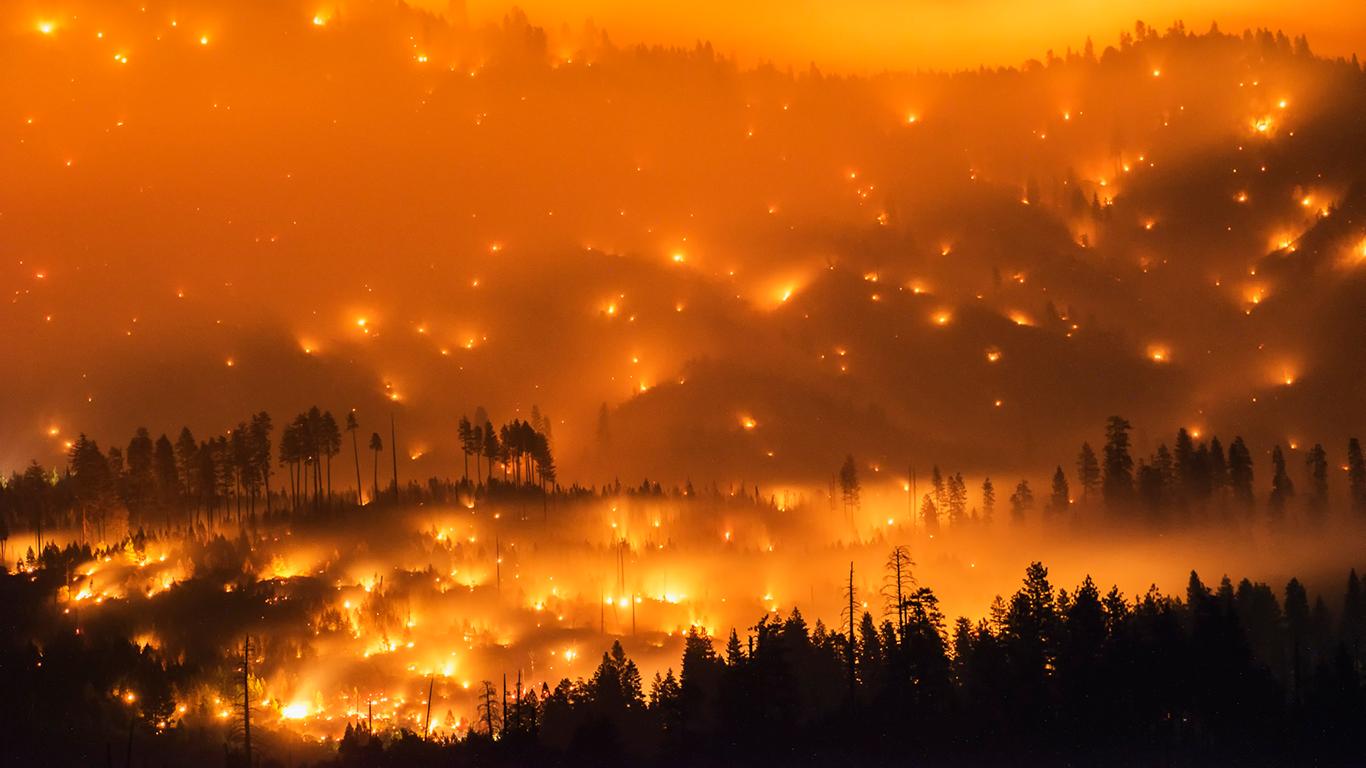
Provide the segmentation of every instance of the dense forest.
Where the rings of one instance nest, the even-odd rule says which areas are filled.
[[[272,417],[262,410],[224,434],[198,441],[187,426],[174,439],[139,428],[125,447],[103,450],[83,433],[69,444],[66,467],[48,468],[36,462],[0,481],[0,545],[22,530],[32,535],[26,554],[30,561],[44,550],[44,531],[77,531],[79,541],[102,541],[111,517],[126,525],[113,539],[139,531],[190,531],[203,537],[220,525],[255,526],[258,513],[267,519],[325,512],[369,503],[473,500],[508,491],[535,492],[544,501],[554,494],[597,493],[597,486],[559,486],[548,421],[534,406],[529,420],[514,419],[496,429],[481,407],[473,420],[461,417],[454,437],[464,459],[460,477],[401,482],[391,423],[388,447],[380,430],[364,439],[354,410],[339,424],[331,412],[314,407],[296,416],[283,430],[277,447],[272,441]],[[1333,505],[1330,456],[1321,443],[1308,448],[1297,466],[1288,457],[1301,446],[1274,444],[1262,469],[1240,436],[1225,447],[1217,435],[1204,440],[1183,427],[1176,432],[1172,448],[1163,441],[1150,457],[1135,457],[1128,420],[1115,415],[1107,419],[1101,451],[1083,442],[1074,460],[1055,466],[1041,505],[1028,478],[1019,478],[1004,501],[1013,522],[1037,515],[1061,520],[1081,510],[1109,520],[1159,525],[1234,520],[1323,522]],[[917,523],[934,532],[941,526],[991,522],[995,516],[998,492],[990,476],[984,478],[974,504],[962,473],[945,473],[933,465],[916,511]],[[1359,439],[1349,439],[1340,468],[1347,478],[1339,506],[1353,517],[1366,516],[1366,462]],[[830,482],[828,496],[832,513],[840,506],[846,516],[858,507],[861,488],[859,464],[849,455]],[[646,479],[638,490],[664,494],[663,487]],[[603,483],[602,493],[620,493],[621,481]],[[690,482],[672,489],[674,495],[696,493]]]
[[[164,433],[154,440],[146,428],[139,428],[125,448],[111,447],[107,452],[83,433],[68,443],[66,467],[49,469],[36,462],[0,482],[0,543],[18,528],[32,533],[29,555],[43,552],[45,531],[76,531],[79,541],[106,541],[106,525],[112,516],[125,523],[128,533],[142,530],[212,532],[220,522],[242,527],[275,517],[326,512],[383,499],[390,502],[452,499],[460,491],[471,497],[485,495],[496,485],[501,490],[535,488],[541,495],[556,487],[556,470],[550,444],[548,421],[533,407],[530,421],[515,419],[496,428],[480,407],[476,413],[477,426],[462,416],[457,435],[466,463],[459,482],[431,478],[426,485],[400,485],[393,424],[388,425],[389,462],[382,461],[387,439],[378,430],[363,439],[355,411],[348,412],[342,425],[331,413],[315,406],[297,416],[283,428],[277,447],[272,441],[272,417],[262,410],[223,434],[198,441],[188,427],[183,427],[174,442]],[[367,455],[372,482],[367,488],[362,478],[362,449]],[[355,482],[343,492],[341,487],[354,469]],[[469,474],[469,457],[475,458],[475,474]],[[339,477],[334,487],[334,459]]]
[[[730,631],[724,639],[689,630],[677,668],[646,681],[617,641],[588,676],[539,686],[523,685],[521,671],[479,684],[478,706],[463,737],[427,735],[425,723],[376,730],[363,714],[349,719],[331,765],[720,764],[904,764],[1027,764],[1360,764],[1366,703],[1361,674],[1366,657],[1366,598],[1354,569],[1339,594],[1311,596],[1295,578],[1282,587],[1225,577],[1211,589],[1192,571],[1185,596],[1101,590],[1089,577],[1070,590],[1055,588],[1043,564],[1031,564],[1017,592],[995,601],[979,622],[944,617],[933,590],[916,582],[909,550],[897,546],[888,556],[884,584],[877,594],[857,594],[851,572],[842,627],[810,626],[797,608]],[[94,631],[58,631],[43,609],[68,567],[90,553],[74,546],[63,551],[50,546],[36,571],[1,577],[7,639],[0,651],[0,722],[26,724],[9,732],[5,749],[12,758],[58,764],[187,764],[192,758],[243,764],[252,707],[222,710],[239,726],[227,747],[194,726],[167,724],[177,715],[176,692],[207,670],[132,642],[110,626]],[[218,611],[255,613],[268,622],[282,610],[263,581],[231,594],[193,582],[183,585],[178,605],[201,601]],[[258,695],[243,663],[242,643],[256,655],[256,639],[220,648],[222,688]],[[284,765],[287,759],[276,749],[251,764]]]
[[[533,683],[528,669],[481,681],[459,731],[427,732],[431,721],[375,723],[353,711],[333,752],[300,751],[300,761],[339,765],[785,763],[950,763],[969,755],[976,763],[1354,764],[1363,754],[1358,734],[1365,723],[1366,601],[1354,569],[1342,593],[1312,596],[1296,578],[1280,587],[1225,577],[1211,589],[1192,571],[1185,596],[1103,590],[1088,577],[1070,590],[1054,587],[1043,564],[1031,564],[1018,591],[989,605],[979,621],[944,616],[934,590],[917,582],[910,547],[894,546],[876,592],[857,587],[851,562],[838,626],[809,625],[799,609],[764,614],[750,627],[688,629],[678,663],[647,681],[618,639],[588,676]],[[558,485],[547,420],[539,412],[496,428],[482,409],[459,422],[453,436],[465,457],[457,479],[399,480],[393,423],[364,439],[354,411],[341,420],[315,406],[289,421],[275,445],[271,416],[260,411],[225,434],[198,441],[186,427],[175,441],[139,428],[126,447],[104,450],[83,434],[72,442],[65,468],[31,467],[0,484],[0,532],[32,534],[24,553],[10,547],[5,576],[0,721],[31,724],[8,738],[10,754],[68,764],[216,760],[242,765],[251,749],[251,719],[262,684],[251,665],[292,646],[269,633],[291,622],[321,630],[329,620],[317,594],[303,600],[266,574],[257,547],[267,539],[367,524],[425,505],[518,510],[521,525],[551,525],[551,505],[613,498],[737,499],[781,516],[783,507],[757,487],[604,483],[600,486]],[[997,518],[995,485],[985,476],[975,497],[962,474],[933,467],[910,526],[924,534],[978,526],[1089,520],[1120,534],[1136,524],[1151,531],[1317,527],[1335,514],[1348,525],[1366,510],[1366,465],[1356,438],[1346,446],[1345,486],[1333,488],[1328,452],[1316,443],[1296,467],[1279,444],[1259,463],[1240,436],[1228,444],[1181,429],[1147,457],[1135,456],[1127,419],[1110,417],[1098,451],[1085,442],[1067,467],[1058,463],[1039,505],[1027,478],[1015,482]],[[161,597],[150,587],[140,609],[201,624],[173,651],[139,641],[129,618],[83,619],[82,567],[130,554],[140,562],[167,541],[183,542],[191,566]],[[863,503],[863,466],[849,455],[828,483],[830,516],[853,516]],[[194,725],[186,702],[216,691],[211,716],[231,725],[226,735]],[[259,724],[254,765],[292,764],[292,747],[264,746]],[[242,638],[220,634],[228,628],[247,628]]]

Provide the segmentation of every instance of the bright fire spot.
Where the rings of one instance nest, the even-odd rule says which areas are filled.
[[[939,326],[946,326],[951,320],[951,314],[946,311],[942,311],[935,314],[932,319],[934,323]]]
[[[740,426],[746,430],[754,430],[757,426],[757,421],[752,417],[743,414],[739,419]]]
[[[989,348],[986,352],[986,358],[989,363],[996,363],[1002,358],[1002,354],[998,348]]]
[[[44,35],[52,35],[56,28],[55,22],[44,20],[38,22],[36,25],[37,30]]]
[[[1156,363],[1166,363],[1170,361],[1170,351],[1167,347],[1160,345],[1150,345],[1147,351],[1149,359]]]
[[[281,717],[288,720],[298,720],[307,717],[309,713],[309,708],[307,704],[301,703],[292,703],[281,708]]]

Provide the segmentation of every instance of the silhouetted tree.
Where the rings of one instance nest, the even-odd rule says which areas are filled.
[[[1246,510],[1250,510],[1254,503],[1252,456],[1240,436],[1235,438],[1229,449],[1228,456],[1229,481],[1235,501]]]
[[[1358,513],[1366,513],[1366,461],[1363,457],[1363,452],[1359,440],[1354,437],[1349,440],[1348,449],[1348,473],[1349,493],[1352,509]]]
[[[383,449],[383,443],[380,435],[376,432],[372,432],[368,445],[369,450],[373,451],[373,459],[372,466],[374,477],[375,498],[379,497],[378,470],[378,462],[379,456]]]
[[[1102,488],[1104,497],[1107,503],[1112,505],[1126,502],[1133,497],[1133,469],[1134,463],[1130,453],[1129,431],[1132,427],[1128,421],[1118,416],[1111,416],[1107,422],[1104,456]]]
[[[898,545],[890,552],[886,565],[886,572],[883,585],[884,613],[895,616],[898,633],[904,632],[906,623],[907,600],[916,583],[912,571],[914,564],[911,558],[909,546]]]
[[[483,451],[487,466],[488,474],[488,480],[491,482],[493,478],[492,473],[492,463],[499,456],[501,444],[497,434],[491,421],[486,421],[483,430]]]
[[[464,462],[463,479],[467,484],[469,479],[468,464],[470,454],[474,451],[478,455],[473,443],[474,435],[474,429],[468,417],[462,415],[458,423],[457,436],[461,449]]]
[[[1051,511],[1057,514],[1065,513],[1070,503],[1070,493],[1066,476],[1060,464],[1056,469],[1052,480],[1049,506]]]
[[[272,513],[270,478],[272,472],[271,441],[270,437],[273,427],[271,418],[267,412],[261,411],[252,417],[249,432],[250,471],[254,478],[258,476],[264,488],[267,514]]]
[[[931,494],[925,494],[923,497],[920,512],[922,522],[927,532],[934,533],[938,531],[939,527],[939,511],[934,502]]]
[[[181,479],[183,497],[188,504],[197,497],[195,482],[197,475],[199,445],[188,427],[183,427],[174,446],[178,471]]]
[[[1326,512],[1328,504],[1328,464],[1325,450],[1322,445],[1316,443],[1310,450],[1306,457],[1306,465],[1309,482],[1309,493],[1306,499],[1306,505],[1312,517],[1320,517]]]
[[[1012,520],[1017,523],[1023,521],[1028,511],[1032,510],[1034,502],[1034,496],[1027,480],[1021,479],[1010,497]]]
[[[332,504],[331,459],[339,453],[341,445],[341,434],[336,421],[330,411],[325,411],[322,415],[319,422],[319,449],[326,462],[326,498],[328,506]]]
[[[174,446],[166,435],[162,434],[155,442],[153,460],[153,470],[158,493],[158,502],[165,512],[165,521],[168,532],[172,525],[171,512],[181,499],[182,495]]]
[[[1077,472],[1078,482],[1081,488],[1083,503],[1089,503],[1091,493],[1099,487],[1101,476],[1100,466],[1096,456],[1089,444],[1084,442],[1077,458]]]
[[[950,524],[959,525],[965,522],[967,513],[967,491],[962,473],[956,473],[947,477],[947,490],[946,495]]]
[[[845,513],[852,521],[852,514],[858,509],[861,488],[856,464],[852,455],[847,455],[839,471],[839,479],[841,494],[841,498]]]
[[[354,465],[356,476],[356,484],[357,504],[362,506],[365,502],[363,488],[360,474],[357,432],[359,428],[358,420],[354,409],[347,412],[345,430],[352,436]]]
[[[1278,519],[1283,516],[1285,507],[1290,499],[1294,496],[1294,485],[1287,473],[1284,455],[1280,446],[1275,444],[1272,453],[1272,460],[1273,470],[1272,487],[1269,500],[1270,509],[1274,517]]]

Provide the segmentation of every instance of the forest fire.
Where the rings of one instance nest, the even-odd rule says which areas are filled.
[[[1366,15],[1345,0],[1290,14],[1274,0],[1218,9],[1218,24],[1134,21],[1149,9],[1127,1],[1048,15],[1014,0],[987,9],[842,2],[781,20],[760,5],[389,2],[17,2],[0,10],[0,166],[0,247],[7,376],[0,377],[0,708],[5,760],[27,765],[692,765],[1224,763],[1356,764],[1366,723],[1366,604],[1358,575],[1366,532],[1366,463],[1361,446],[1366,298],[1366,73],[1357,57]]]

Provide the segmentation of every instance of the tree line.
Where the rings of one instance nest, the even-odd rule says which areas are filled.
[[[1293,578],[1279,592],[1266,584],[1224,578],[1212,589],[1193,571],[1184,596],[1164,595],[1154,587],[1130,599],[1113,587],[1104,592],[1088,577],[1071,590],[1055,589],[1043,564],[1031,563],[1017,592],[992,603],[985,619],[946,621],[933,590],[915,582],[908,550],[898,546],[888,558],[884,587],[870,602],[850,588],[855,608],[837,628],[809,624],[796,608],[787,617],[766,613],[752,626],[718,641],[694,628],[687,633],[679,666],[647,681],[616,641],[589,677],[536,687],[484,681],[467,737],[435,742],[404,733],[373,734],[363,721],[349,724],[335,765],[515,764],[535,759],[576,764],[829,764],[833,761],[1018,764],[1071,762],[1267,764],[1349,764],[1366,754],[1366,691],[1360,677],[1366,658],[1366,598],[1354,569],[1331,606]],[[880,619],[856,606],[881,599]]]
[[[362,480],[361,430],[356,411],[348,411],[340,424],[332,412],[313,406],[285,424],[275,445],[273,418],[265,411],[253,414],[224,433],[199,439],[185,426],[174,441],[165,433],[154,439],[148,429],[140,426],[125,447],[104,448],[83,433],[70,442],[64,467],[46,467],[34,460],[25,470],[0,479],[0,544],[7,541],[13,528],[26,527],[33,535],[32,550],[42,552],[45,533],[55,529],[78,530],[82,540],[105,540],[114,514],[126,515],[128,531],[154,527],[207,531],[222,523],[256,524],[259,516],[334,511],[341,507],[401,499],[395,427],[391,419],[388,437],[392,471],[381,486],[381,458],[387,444],[378,429],[365,442],[372,483],[367,490]],[[472,494],[488,491],[490,485],[536,488],[543,493],[556,487],[557,475],[549,434],[549,422],[533,407],[531,422],[515,419],[497,428],[486,418],[479,428],[462,416],[456,434],[467,462],[473,452],[487,460],[487,475],[464,476],[460,488]],[[334,485],[333,464],[350,442],[354,486],[340,479]],[[495,462],[501,469],[501,481],[494,477]]]
[[[1071,477],[1060,463],[1054,470],[1042,511],[1045,516],[1058,517],[1074,507],[1102,506],[1116,519],[1135,519],[1163,523],[1196,521],[1211,515],[1237,514],[1249,520],[1261,509],[1269,521],[1282,523],[1298,511],[1307,522],[1322,522],[1330,513],[1330,464],[1328,451],[1318,442],[1305,451],[1301,468],[1296,469],[1281,444],[1273,445],[1269,454],[1270,481],[1262,493],[1256,488],[1253,455],[1241,436],[1235,437],[1226,450],[1218,435],[1204,441],[1184,427],[1177,430],[1171,448],[1163,441],[1150,456],[1136,458],[1130,437],[1132,424],[1121,416],[1109,417],[1100,455],[1084,441],[1074,461]],[[978,506],[969,506],[969,492],[962,473],[945,474],[937,464],[931,470],[928,489],[915,512],[917,522],[933,533],[943,524],[990,523],[995,517],[996,489],[989,475],[981,483]],[[1359,438],[1351,437],[1345,446],[1346,502],[1353,516],[1366,519],[1366,462]],[[861,486],[856,459],[849,454],[830,483],[829,499],[834,512],[837,495],[845,516],[860,505]],[[1008,497],[1011,521],[1022,522],[1036,509],[1036,497],[1028,479],[1020,478]],[[918,486],[913,468],[908,474],[907,491],[913,493]]]

